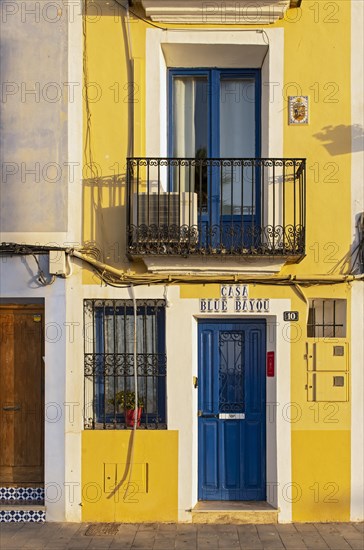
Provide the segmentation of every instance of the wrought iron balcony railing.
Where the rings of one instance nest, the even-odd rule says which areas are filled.
[[[305,243],[306,193],[305,188],[305,159],[281,159],[151,158],[128,158],[127,163],[127,212],[128,254],[132,256],[159,255],[209,255],[280,256],[291,257],[296,260],[305,254]]]

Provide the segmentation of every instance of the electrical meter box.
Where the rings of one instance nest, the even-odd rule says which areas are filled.
[[[344,340],[335,339],[331,341],[306,342],[306,349],[307,371],[307,401],[313,401],[336,402],[345,402],[349,400],[349,349],[348,342]]]
[[[348,343],[345,341],[341,341],[336,339],[331,342],[329,341],[312,342],[307,342],[306,346],[307,352],[306,359],[307,357],[307,367],[309,371],[348,371]]]
[[[328,402],[344,402],[348,401],[348,391],[349,387],[348,380],[348,373],[333,371],[331,372],[308,372],[307,381],[307,389],[308,401],[313,401],[317,402],[321,401]]]

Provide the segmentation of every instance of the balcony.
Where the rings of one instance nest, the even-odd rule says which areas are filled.
[[[306,214],[305,159],[271,159],[161,158],[128,158],[127,163],[127,213],[128,255],[134,258],[142,258],[168,256],[190,257],[259,258],[280,257],[284,262],[298,262],[305,254],[305,222]]]

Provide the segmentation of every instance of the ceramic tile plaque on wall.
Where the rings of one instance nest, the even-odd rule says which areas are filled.
[[[308,96],[288,96],[288,102],[289,124],[292,125],[308,125]]]

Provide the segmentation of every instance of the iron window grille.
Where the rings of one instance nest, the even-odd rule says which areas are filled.
[[[311,299],[309,302],[309,311],[307,327],[307,337],[327,338],[346,337],[346,300],[342,299]]]
[[[122,394],[126,397],[134,392],[134,309],[132,300],[88,300],[84,300],[84,398],[85,408],[84,413],[85,429],[127,429],[126,413],[119,402]],[[143,403],[140,425],[140,429],[166,429],[166,363],[165,340],[165,300],[136,300],[136,331],[138,391],[138,397]]]

